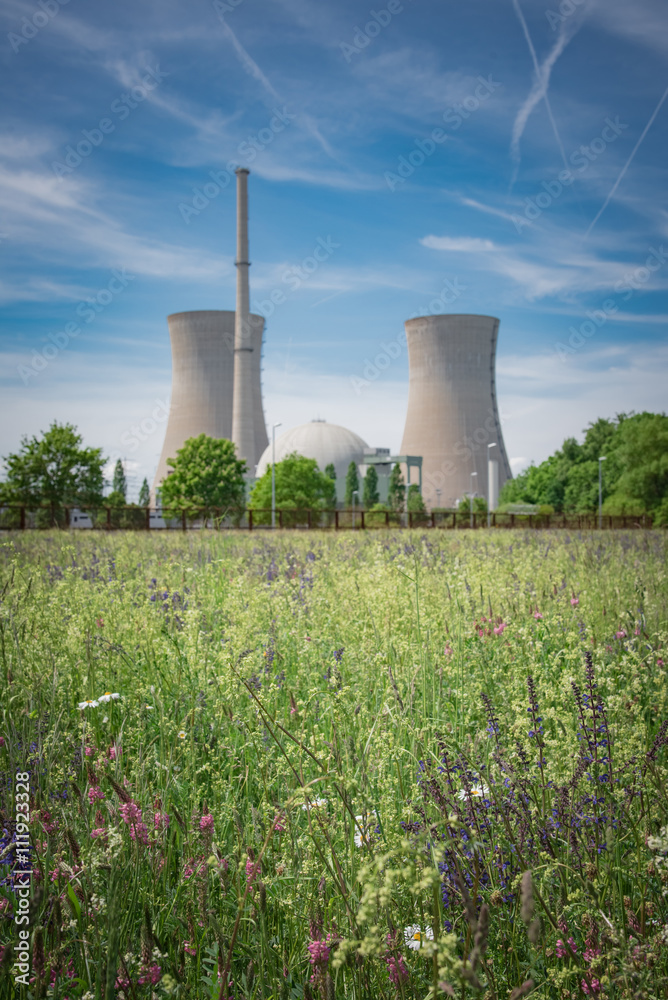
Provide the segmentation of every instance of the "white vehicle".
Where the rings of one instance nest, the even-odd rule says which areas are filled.
[[[83,512],[78,508],[74,507],[70,511],[69,527],[73,529],[93,529],[93,523],[90,516],[87,512]]]

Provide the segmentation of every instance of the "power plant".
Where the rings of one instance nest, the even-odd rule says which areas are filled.
[[[379,475],[383,501],[393,462],[402,465],[407,486],[413,483],[412,473],[417,470],[418,485],[428,508],[453,508],[466,496],[483,496],[495,509],[500,489],[511,476],[498,413],[495,383],[495,360],[499,320],[488,315],[430,315],[405,321],[409,364],[408,408],[400,454],[392,457],[388,448],[369,448],[359,436],[345,428],[318,421],[284,432],[276,442],[278,462],[293,450],[317,460],[321,471],[330,464],[336,468],[338,494],[349,462],[353,460],[363,474],[373,465]],[[262,474],[272,462],[262,403],[261,369],[264,317],[249,312],[248,169],[237,168],[236,311],[208,310],[176,313],[168,316],[173,366],[171,405],[164,443],[153,485],[153,497],[170,470],[166,459],[173,458],[187,439],[201,434],[233,441],[238,456],[247,463],[249,481]]]
[[[428,507],[454,507],[459,499],[470,493],[488,498],[492,485],[491,506],[496,506],[499,490],[511,475],[497,409],[495,382],[495,359],[499,319],[478,315],[438,315],[407,320],[405,324],[409,362],[409,388],[408,407],[401,452],[422,455],[423,496]]]
[[[203,433],[212,437],[233,440],[239,457],[246,461],[250,477],[254,475],[256,465],[268,442],[263,409],[261,379],[261,358],[264,329],[264,317],[249,312],[249,281],[247,169],[239,168],[237,172],[237,257],[236,311],[206,310],[177,313],[167,316],[172,354],[172,393],[164,443],[153,484],[153,497],[170,470],[166,459],[173,458],[187,439]]]

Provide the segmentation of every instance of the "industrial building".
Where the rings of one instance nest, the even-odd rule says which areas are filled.
[[[293,451],[316,460],[322,472],[331,463],[336,469],[338,499],[342,501],[348,465],[355,461],[362,477],[372,464],[378,473],[380,500],[386,500],[391,467],[399,462],[407,485],[418,484],[428,508],[453,508],[467,495],[483,496],[495,508],[501,487],[511,475],[498,414],[495,384],[495,361],[499,319],[487,315],[429,315],[405,321],[409,366],[409,392],[406,422],[399,455],[392,456],[388,448],[371,448],[354,431],[318,420],[284,431],[275,441],[275,460],[279,462]],[[170,471],[167,463],[188,438],[201,434],[233,440],[238,456],[246,461],[249,481],[263,474],[272,461],[263,411],[261,373],[264,317],[249,313],[248,169],[237,169],[237,196],[236,311],[210,310],[175,313],[168,317],[173,363],[172,397],[165,439],[153,486],[153,494]]]
[[[409,320],[405,323],[409,362],[409,398],[401,452],[423,455],[423,497],[428,507],[454,507],[460,499],[472,493],[488,498],[491,484],[491,507],[497,506],[499,490],[511,475],[498,413],[495,384],[495,359],[499,320],[495,317],[462,314],[429,316]]]

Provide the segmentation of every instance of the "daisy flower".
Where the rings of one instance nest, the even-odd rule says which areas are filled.
[[[95,700],[86,700],[78,703],[78,709],[82,711],[86,710],[88,708],[95,708],[99,706],[99,701]]]
[[[302,810],[307,811],[311,808],[320,808],[326,806],[328,800],[324,798],[314,798],[310,802],[302,804]]]
[[[481,783],[475,783],[470,786],[470,791],[464,788],[459,791],[458,796],[459,800],[464,800],[470,797],[472,799],[482,799],[489,796],[489,790],[487,786]]]
[[[412,950],[420,950],[424,945],[426,941],[434,939],[433,930],[431,926],[426,926],[423,931],[418,924],[413,924],[404,928],[404,939],[406,946]]]
[[[369,816],[361,815],[357,815],[355,818],[354,842],[356,847],[369,846],[370,835],[373,831],[373,825]]]
[[[178,732],[177,737],[182,740],[186,738],[186,731],[182,730]]]
[[[117,700],[121,697],[119,693],[106,692],[97,700],[101,703],[107,703],[113,700]]]

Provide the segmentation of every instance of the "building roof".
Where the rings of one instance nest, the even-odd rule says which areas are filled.
[[[275,461],[279,462],[292,452],[317,460],[319,469],[324,472],[327,464],[334,464],[338,478],[344,478],[350,462],[363,463],[365,450],[369,448],[362,438],[347,428],[319,420],[315,420],[288,430],[276,437],[275,448]],[[272,446],[270,442],[261,457],[257,467],[256,476],[261,477],[272,461]]]

